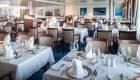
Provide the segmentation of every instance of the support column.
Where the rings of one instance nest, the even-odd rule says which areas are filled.
[[[32,1],[28,1],[29,13],[29,15],[33,15],[33,10]]]
[[[113,6],[114,3],[114,0],[109,0],[109,20],[111,25],[113,22],[114,8],[113,10],[114,6],[113,8],[114,4]]]
[[[137,1],[138,3],[137,8],[138,6],[137,13],[137,18],[136,16],[137,20],[136,20],[137,32],[138,40],[140,40],[140,21],[139,23],[140,19],[140,14],[139,16],[140,12],[140,1],[139,0]]]

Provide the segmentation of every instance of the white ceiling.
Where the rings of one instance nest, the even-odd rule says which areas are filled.
[[[37,7],[48,6],[55,6],[68,4],[88,4],[86,5],[91,4],[95,4],[94,0],[89,0],[85,3],[82,3],[81,2],[81,0],[30,0],[31,1],[33,1],[33,7]],[[10,0],[11,4],[10,2],[10,5],[20,6],[19,5],[23,6],[27,6],[27,2],[30,1],[28,0],[21,0],[21,2],[20,4],[20,0]],[[115,0],[115,3],[122,3],[123,0]],[[98,2],[101,3],[107,3],[110,1],[108,0],[104,1],[106,2]],[[84,0],[82,0],[83,1],[82,2],[85,1],[86,1],[87,0]],[[95,0],[97,1],[99,0]]]

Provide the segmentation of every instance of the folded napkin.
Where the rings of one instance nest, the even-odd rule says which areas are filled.
[[[86,53],[86,56],[84,57],[89,58],[93,58],[93,51],[92,46],[92,42],[89,42],[86,47],[85,49]]]
[[[14,52],[11,46],[10,44],[10,46],[4,45],[4,50],[6,59],[14,58]]]
[[[66,27],[66,23],[64,23],[63,26],[64,29]]]
[[[128,54],[131,55],[131,47],[128,47]]]
[[[76,78],[83,78],[83,71],[82,62],[79,60],[74,58],[72,61],[72,73],[78,77]]]
[[[139,44],[136,55],[136,59],[139,63],[140,61],[140,46]]]
[[[34,37],[32,37],[25,43],[26,45],[26,49],[30,49],[28,50],[33,49],[34,45]]]
[[[2,44],[6,45],[9,45],[11,40],[11,37],[9,33],[4,39],[4,43]]]
[[[44,25],[42,24],[39,26],[42,28],[44,28]]]

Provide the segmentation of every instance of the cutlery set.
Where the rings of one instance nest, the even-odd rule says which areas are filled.
[[[99,72],[95,69],[93,72],[93,75],[91,80],[98,80],[96,78],[98,73]]]

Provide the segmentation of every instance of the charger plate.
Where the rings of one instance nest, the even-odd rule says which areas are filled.
[[[92,69],[91,69],[87,66],[83,65],[83,78],[86,78],[90,76],[91,74],[92,76]],[[78,79],[79,79],[78,76],[73,74],[72,71],[72,66],[68,68],[67,68],[65,72],[66,72],[66,74],[69,78]]]

